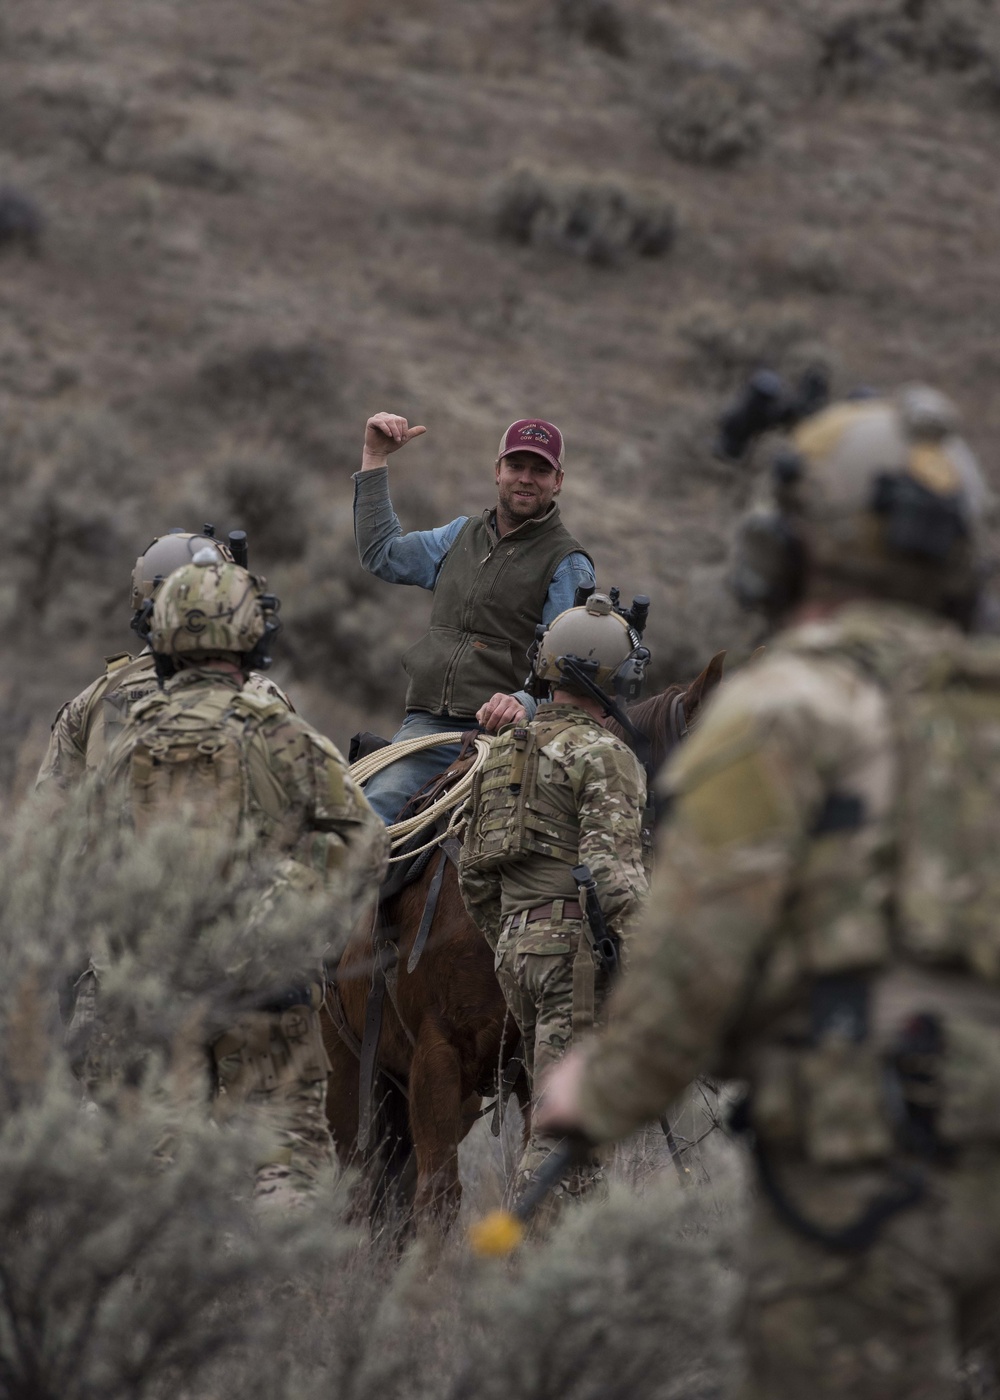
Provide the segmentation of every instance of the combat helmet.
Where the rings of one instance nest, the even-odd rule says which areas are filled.
[[[887,398],[870,397],[832,405],[800,422],[776,454],[769,481],[738,527],[732,585],[742,603],[777,617],[800,601],[807,578],[817,578],[964,619],[972,611],[979,588],[981,535],[991,498],[971,450],[958,434],[956,409],[941,393],[924,386],[910,386]]]
[[[164,658],[168,664],[160,668],[168,674],[182,661],[221,656],[239,658],[244,669],[266,669],[272,660],[266,651],[271,637],[279,630],[277,597],[264,593],[261,580],[233,562],[219,559],[207,540],[191,562],[172,572],[159,589],[153,604],[150,644],[159,665]]]
[[[232,562],[234,557],[228,546],[215,538],[211,526],[206,526],[204,534],[196,534],[176,529],[156,538],[136,560],[131,577],[131,607],[134,615],[140,611],[144,602],[152,597],[159,584],[177,569],[190,563],[196,553],[208,549],[214,553],[220,562]]]
[[[628,701],[638,698],[649,656],[648,650],[640,645],[641,625],[637,628],[632,614],[639,604],[644,625],[649,599],[635,600],[631,614],[615,607],[618,598],[595,592],[588,597],[585,603],[562,612],[545,628],[539,627],[537,639],[531,653],[533,690],[565,689],[579,693],[599,693],[605,698],[615,697]]]

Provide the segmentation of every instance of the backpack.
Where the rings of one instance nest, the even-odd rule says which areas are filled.
[[[127,746],[127,803],[136,832],[142,833],[155,823],[182,813],[192,826],[236,839],[258,806],[253,800],[248,751],[264,718],[283,710],[282,704],[220,686],[153,695],[137,703],[132,712],[134,726],[132,743]]]

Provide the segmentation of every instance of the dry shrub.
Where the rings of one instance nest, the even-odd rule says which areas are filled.
[[[284,345],[262,342],[249,347],[221,352],[206,361],[200,374],[206,389],[216,400],[241,406],[263,400],[269,401],[289,398],[313,398],[328,391],[332,374],[331,354],[322,346],[309,341]]]
[[[457,1360],[450,1383],[439,1392],[453,1400],[475,1393],[482,1400],[518,1395],[523,1400],[576,1400],[696,1398],[721,1396],[734,1367],[734,1354],[725,1337],[737,1283],[731,1242],[739,1208],[736,1195],[720,1183],[710,1198],[701,1192],[683,1193],[666,1181],[640,1198],[622,1188],[613,1189],[610,1200],[569,1213],[549,1242],[526,1249],[513,1276],[503,1269],[469,1269],[456,1320]]]
[[[312,1286],[354,1241],[336,1222],[338,1191],[324,1194],[314,1210],[274,1224],[251,1219],[242,1203],[262,1144],[248,1133],[215,1128],[175,1072],[164,1076],[152,1042],[173,1041],[195,998],[220,1015],[239,1006],[238,985],[287,972],[274,963],[275,924],[258,939],[246,921],[240,880],[176,828],[129,852],[84,821],[80,798],[53,821],[21,819],[0,866],[0,1076],[0,1390],[11,1400],[142,1400],[167,1393],[211,1394],[235,1362],[247,1366],[241,1395],[285,1396],[290,1358],[277,1359],[298,1303],[287,1279]],[[101,990],[119,1023],[145,1050],[144,1071],[107,1110],[84,1106],[68,1072],[57,1010],[56,988],[102,938],[117,958]]]
[[[844,262],[826,239],[807,236],[797,237],[782,233],[763,240],[749,250],[748,264],[756,276],[760,291],[778,296],[784,291],[799,289],[822,296],[832,295],[842,290],[845,282]]]
[[[288,656],[297,674],[325,683],[342,695],[366,705],[378,705],[397,693],[401,679],[393,660],[420,635],[411,625],[411,589],[404,600],[396,600],[382,583],[360,568],[351,524],[345,520],[314,543],[300,565],[290,574],[288,594],[295,602],[283,611],[282,653]]]
[[[57,411],[43,416],[10,421],[0,442],[0,480],[9,502],[0,525],[0,553],[4,559],[0,604],[0,622],[15,636],[26,630],[42,638],[84,635],[93,632],[95,619],[108,615],[125,596],[126,576],[115,576],[107,560],[135,556],[131,541],[129,503],[121,498],[121,482],[127,479],[132,463],[132,449],[119,421],[109,411]]]
[[[60,987],[80,974],[92,956],[101,967],[101,1035],[129,1062],[125,1077],[133,1082],[166,1061],[194,1023],[217,1035],[246,1008],[314,976],[320,948],[333,958],[349,932],[338,909],[322,897],[275,901],[267,896],[274,874],[271,862],[258,852],[252,862],[235,859],[231,841],[177,821],[157,824],[142,840],[119,828],[116,805],[97,793],[80,792],[52,819],[49,796],[28,805],[0,866],[0,928],[29,930],[37,941],[0,943],[0,971],[5,989],[22,984],[28,968],[46,985]],[[0,1030],[11,1007],[0,1002]]]
[[[44,80],[27,87],[19,101],[27,107],[24,116],[29,128],[38,128],[35,137],[60,135],[78,146],[88,161],[96,165],[112,165],[119,142],[134,118],[130,96],[126,90],[113,83],[85,79],[71,78],[67,80]]]
[[[669,201],[644,189],[617,179],[583,180],[521,168],[508,174],[493,197],[493,216],[497,233],[518,243],[555,248],[599,266],[615,266],[634,256],[661,257],[671,249],[676,233],[676,211]]]
[[[340,347],[310,339],[283,344],[264,340],[253,345],[220,349],[206,358],[199,372],[196,394],[214,415],[223,414],[246,432],[249,426],[268,427],[267,435],[296,444],[306,442],[339,405],[345,364]]]
[[[756,309],[740,313],[727,305],[712,302],[696,306],[678,325],[680,338],[689,348],[693,364],[701,377],[707,373],[718,388],[729,388],[761,366],[788,373],[805,362],[826,364],[828,353],[813,343],[809,328],[796,313]]]
[[[12,187],[1,187],[0,192],[0,251],[18,248],[36,256],[41,250],[41,244],[45,221],[38,205],[26,195]]]
[[[307,492],[297,465],[287,452],[275,446],[271,451],[237,456],[226,462],[221,473],[221,484],[226,518],[236,527],[247,530],[254,555],[269,562],[294,558],[302,552],[309,538],[310,526]]]
[[[603,52],[618,58],[628,57],[630,52],[629,25],[625,15],[615,0],[555,0],[555,16],[557,25],[562,31]]]
[[[731,166],[756,153],[763,143],[766,119],[763,105],[752,82],[744,73],[719,67],[705,71],[697,71],[678,77],[660,106],[657,126],[660,139],[668,151],[677,158],[688,163],[721,167]]]
[[[860,9],[827,25],[820,33],[818,68],[821,80],[847,92],[868,89],[892,71],[909,66],[931,73],[952,73],[965,77],[972,92],[993,95],[1000,91],[1000,24],[996,15],[977,0],[902,0],[890,6]]]
[[[130,162],[130,168],[144,171],[164,183],[189,188],[204,190],[219,194],[227,194],[243,189],[248,181],[246,164],[225,144],[204,135],[192,135],[176,142],[160,151],[151,152],[141,159]]]

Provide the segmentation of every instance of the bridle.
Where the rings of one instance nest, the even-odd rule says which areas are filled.
[[[670,742],[670,750],[677,746],[688,734],[688,725],[683,702],[685,692],[681,691],[673,699],[670,704],[668,720],[668,730]]]

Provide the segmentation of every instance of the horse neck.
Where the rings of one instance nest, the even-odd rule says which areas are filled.
[[[651,750],[651,766],[654,771],[659,768],[683,734],[686,723],[682,705],[677,706],[673,714],[675,703],[685,693],[685,686],[671,685],[665,690],[627,707],[627,714],[630,721],[649,742]],[[628,739],[622,727],[610,718],[607,723],[608,730],[627,743]]]

